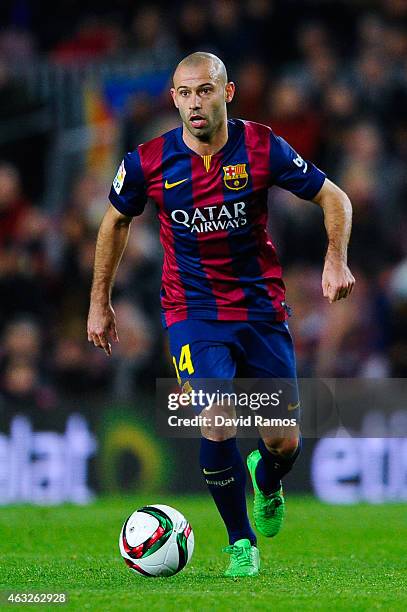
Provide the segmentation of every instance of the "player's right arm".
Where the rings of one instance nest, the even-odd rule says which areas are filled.
[[[147,201],[146,186],[138,149],[131,153],[127,153],[119,167],[109,195],[111,205],[106,212],[102,221],[98,234],[96,246],[93,278],[87,328],[88,340],[104,350],[107,355],[111,356],[111,346],[109,339],[118,342],[118,337],[116,327],[115,315],[111,302],[111,296],[115,275],[127,243],[131,222],[133,217],[141,214]]]
[[[127,243],[132,218],[124,215],[111,205],[110,205],[105,214],[99,229],[96,245],[93,278],[87,327],[88,340],[104,350],[107,355],[111,356],[111,346],[109,339],[117,342],[118,338],[114,311],[111,302],[111,296],[115,275]]]

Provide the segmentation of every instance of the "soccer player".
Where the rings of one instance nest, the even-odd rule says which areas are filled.
[[[236,85],[228,80],[224,62],[210,53],[196,52],[183,59],[174,71],[171,95],[183,125],[141,145],[125,156],[114,179],[109,198],[111,203],[102,221],[97,239],[88,323],[88,340],[111,355],[111,341],[118,341],[114,311],[111,304],[111,292],[116,271],[125,248],[132,218],[142,213],[148,198],[156,204],[160,225],[160,238],[164,251],[161,299],[163,325],[168,329],[171,351],[181,385],[194,378],[219,378],[232,381],[237,371],[247,378],[296,380],[294,348],[286,320],[288,316],[281,268],[274,247],[267,233],[267,190],[274,184],[322,207],[328,242],[322,277],[322,293],[331,303],[346,297],[351,293],[355,281],[347,265],[347,248],[351,227],[351,205],[347,195],[310,162],[305,160],[267,126],[240,119],[227,119],[227,105],[233,98]],[[200,455],[202,473],[228,531],[230,562],[225,574],[232,577],[258,575],[260,563],[256,540],[247,515],[245,493],[245,468],[237,446],[234,428],[203,428]],[[277,436],[275,430],[262,427],[257,449],[248,456],[247,463],[254,490],[254,519],[257,530],[266,537],[274,537],[281,528],[285,506],[281,480],[291,469],[300,451],[300,438],[298,430],[291,436]],[[296,415],[299,406],[290,404]]]

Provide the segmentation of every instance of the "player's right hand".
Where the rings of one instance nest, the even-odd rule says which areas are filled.
[[[95,347],[98,347],[104,350],[107,356],[111,356],[112,350],[109,338],[115,342],[119,342],[116,326],[116,320],[114,311],[111,305],[107,307],[102,307],[97,305],[91,304],[89,311],[87,326],[88,341],[93,343]]]

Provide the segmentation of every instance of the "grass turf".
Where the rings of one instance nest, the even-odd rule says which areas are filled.
[[[0,587],[3,591],[0,609],[12,609],[17,604],[5,605],[5,592],[68,592],[69,602],[61,609],[109,611],[166,611],[245,610],[364,610],[381,609],[385,611],[407,609],[407,526],[405,505],[334,507],[322,504],[313,499],[288,496],[286,522],[280,535],[272,541],[259,536],[262,570],[260,577],[236,580],[223,578],[222,574],[229,558],[220,551],[226,543],[224,529],[213,505],[207,496],[187,497],[163,495],[151,499],[128,497],[117,499],[101,499],[86,507],[66,505],[53,508],[17,506],[0,509]],[[143,504],[160,502],[174,506],[184,513],[191,522],[195,533],[195,551],[191,562],[183,572],[171,578],[149,579],[139,577],[129,570],[119,555],[117,541],[122,523],[132,511]],[[55,610],[58,605],[24,605],[25,610]]]

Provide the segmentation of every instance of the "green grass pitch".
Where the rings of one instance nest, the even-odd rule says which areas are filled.
[[[142,497],[105,498],[83,507],[67,505],[53,508],[17,506],[0,509],[0,588],[3,592],[0,609],[55,610],[143,611],[263,610],[375,610],[407,610],[407,506],[400,504],[381,506],[358,505],[353,507],[331,506],[320,503],[310,497],[288,496],[286,522],[277,539],[269,540],[259,536],[262,570],[260,577],[235,580],[223,578],[222,573],[229,558],[220,551],[226,543],[224,529],[208,496],[192,496],[154,495]],[[191,562],[183,572],[171,578],[149,579],[136,576],[123,562],[118,551],[118,535],[123,522],[131,512],[146,503],[165,503],[175,507],[185,514],[192,524],[195,535],[195,551]],[[69,602],[65,605],[5,605],[5,590],[16,592],[68,592]]]

